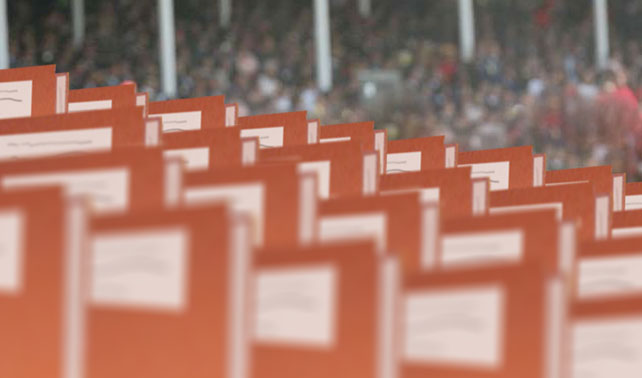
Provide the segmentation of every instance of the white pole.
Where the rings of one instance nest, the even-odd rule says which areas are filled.
[[[317,82],[318,86],[322,91],[326,92],[332,89],[332,72],[331,49],[331,42],[328,0],[314,0],[315,35],[316,48]]]
[[[365,18],[369,17],[371,14],[371,0],[358,0],[358,9],[361,16]]]
[[[73,32],[73,45],[77,47],[83,43],[85,32],[85,17],[84,0],[72,0],[71,6],[72,6]]]
[[[475,34],[474,15],[473,0],[458,0],[459,27],[460,53],[461,59],[465,62],[470,62],[474,59],[475,47]]]
[[[229,26],[231,18],[231,14],[232,10],[231,0],[219,0],[219,21],[221,26],[225,28]]]
[[[176,51],[175,40],[174,21],[173,0],[158,0],[159,23],[160,45],[160,55],[161,83],[163,93],[169,97],[175,97],[177,90],[176,65]]]
[[[0,69],[5,69],[9,68],[10,64],[9,49],[9,32],[7,14],[7,5],[6,0],[0,0]]]
[[[607,0],[593,0],[594,10],[594,21],[596,53],[596,64],[598,68],[603,69],[607,67],[609,56],[608,21]]]

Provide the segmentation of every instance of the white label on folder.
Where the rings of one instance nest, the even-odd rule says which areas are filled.
[[[559,202],[551,202],[549,203],[539,203],[518,205],[506,206],[502,206],[492,207],[488,210],[490,214],[499,214],[514,213],[550,209],[555,210],[557,220],[562,220],[563,216],[563,203]]]
[[[567,181],[555,182],[551,182],[545,183],[545,186],[557,186],[570,185],[579,184],[588,183],[591,181],[587,180],[577,180],[573,181]]]
[[[540,155],[533,156],[533,186],[536,187],[542,186],[544,183],[544,175],[545,171],[544,160],[544,156]]]
[[[146,104],[146,98],[145,94],[137,94],[136,97],[136,106],[145,106]]]
[[[161,117],[163,126],[163,132],[172,132],[188,130],[197,130],[201,129],[201,119],[202,115],[201,111],[188,111],[186,112],[178,112],[166,113],[150,114],[149,117]]]
[[[626,255],[603,257],[597,257],[581,258],[578,264],[579,273],[578,282],[578,293],[581,298],[587,298],[605,296],[615,296],[623,294],[642,293],[642,254],[637,255]]]
[[[68,82],[67,84],[68,75],[64,74],[56,74],[56,114],[61,114],[67,112],[67,106],[68,106],[67,102]]]
[[[624,176],[619,175],[617,176],[613,176],[613,185],[612,189],[613,193],[613,211],[622,211],[623,204],[624,186]]]
[[[406,172],[421,171],[421,163],[422,155],[421,151],[412,151],[414,152],[390,153],[386,154],[386,174]]]
[[[208,169],[209,165],[209,147],[196,147],[194,148],[172,149],[165,150],[163,154],[165,158],[178,157],[182,158],[186,162],[185,168],[189,171],[204,170]]]
[[[68,102],[68,113],[76,112],[96,110],[104,110],[112,108],[112,102],[111,98],[106,100],[87,101],[77,102]]]
[[[332,241],[371,240],[375,242],[375,247],[379,253],[383,253],[387,246],[387,218],[385,213],[368,213],[364,214],[323,216],[319,221],[319,239],[325,242]]]
[[[73,197],[86,195],[90,198],[93,208],[98,212],[122,211],[128,209],[129,199],[129,186],[130,176],[127,168],[113,168],[111,169],[101,169],[82,171],[76,171],[7,175],[2,178],[2,186],[7,189],[30,187],[38,187],[56,185],[62,186],[67,197]]]
[[[112,127],[104,127],[100,128],[38,132],[32,133],[10,134],[0,136],[0,160],[45,156],[82,152],[109,150],[112,144]]]
[[[510,162],[506,161],[501,162],[478,163],[472,164],[460,164],[459,167],[471,166],[471,178],[488,178],[490,182],[490,190],[492,191],[509,189],[509,178]]]
[[[322,199],[327,199],[330,195],[330,176],[331,162],[328,160],[324,161],[318,161],[304,162],[298,163],[297,168],[299,173],[315,173],[317,177],[318,197]]]
[[[445,168],[454,168],[456,164],[456,146],[449,146],[445,147]]]
[[[0,119],[16,118],[23,117],[30,117],[32,113],[32,80],[23,81],[5,82],[0,83]]]
[[[236,125],[236,105],[234,104],[230,104],[225,106],[225,126],[227,127],[231,127]]]
[[[236,184],[226,184],[187,188],[184,192],[184,198],[186,203],[190,204],[196,204],[221,201],[226,203],[233,211],[248,215],[252,221],[254,244],[258,246],[262,245],[264,240],[265,208],[265,189],[263,183],[258,183]]]
[[[512,230],[469,233],[461,234],[447,234],[442,236],[442,264],[445,266],[455,266],[475,264],[481,264],[501,262],[518,262],[522,258],[524,245],[524,236],[521,229]]]
[[[638,226],[636,227],[631,227],[613,228],[611,231],[611,237],[614,238],[618,238],[631,237],[638,236],[642,235],[642,226]]]
[[[330,143],[335,142],[350,141],[352,137],[348,136],[344,136],[342,137],[336,137],[324,138],[320,138],[319,141],[321,143]]]
[[[4,210],[0,212],[0,292],[18,292],[22,284],[22,263],[24,252],[24,243],[23,239],[24,233],[24,222],[22,213],[14,210],[9,211]]]
[[[264,128],[249,128],[241,130],[241,138],[250,137],[258,137],[260,144],[260,148],[271,148],[282,147],[284,143],[284,127],[268,127]]]
[[[415,188],[392,190],[387,190],[380,193],[384,195],[389,195],[409,193],[419,193],[420,202],[423,204],[438,204],[440,197],[440,187],[432,187],[430,188]]]
[[[642,194],[637,194],[635,195],[626,195],[625,198],[625,210],[633,210],[642,209]]]
[[[642,318],[638,316],[633,317],[609,318],[599,318],[576,321],[572,327],[572,378],[639,378],[642,371]]]
[[[411,292],[406,295],[404,301],[403,356],[405,360],[417,363],[434,363],[457,364],[488,368],[495,368],[501,365],[503,352],[504,302],[504,293],[501,287],[494,286],[485,287],[441,289]]]
[[[327,265],[319,266],[284,268],[275,268],[261,269],[256,275],[256,295],[254,327],[255,331],[255,338],[258,342],[286,344],[300,344],[325,348],[331,347],[335,341],[337,289],[337,272],[334,267]]]
[[[96,234],[91,240],[91,279],[90,296],[93,304],[155,308],[181,311],[185,308],[187,301],[187,292],[189,236],[185,230],[177,229],[160,229],[151,231],[133,231]]]

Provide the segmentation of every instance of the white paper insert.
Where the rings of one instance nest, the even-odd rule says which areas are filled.
[[[509,189],[509,183],[510,161],[503,161],[501,162],[475,163],[476,164],[459,164],[460,167],[471,166],[471,178],[488,178],[490,182],[490,190],[492,191]]]
[[[442,236],[442,264],[445,266],[452,266],[501,262],[519,262],[523,255],[524,241],[524,236],[522,230],[517,229],[513,230],[506,230],[491,232],[482,232],[459,234],[447,234]]]
[[[637,194],[635,195],[626,195],[625,198],[625,210],[633,210],[642,209],[642,194]]]
[[[284,127],[268,127],[264,128],[249,128],[241,130],[241,138],[252,137],[258,137],[260,144],[260,148],[269,148],[282,147],[284,142]]]
[[[502,206],[492,207],[488,210],[490,214],[501,214],[521,212],[539,210],[551,209],[555,210],[557,220],[562,220],[563,216],[563,203],[559,202],[552,202],[548,203],[541,203],[529,204],[506,206]]]
[[[324,161],[318,161],[304,162],[298,163],[297,167],[298,173],[315,173],[317,178],[318,197],[322,199],[328,199],[330,195],[330,175],[331,163],[328,159]]]
[[[642,254],[635,255],[625,255],[609,257],[600,257],[582,258],[579,262],[578,294],[582,298],[623,295],[622,294],[642,293]]]
[[[432,187],[430,188],[414,188],[393,190],[389,190],[381,192],[381,194],[388,195],[400,194],[409,193],[419,193],[420,202],[423,204],[438,204],[440,197],[440,187]]]
[[[403,356],[405,360],[417,363],[455,364],[489,368],[495,368],[501,365],[503,358],[504,296],[503,288],[496,286],[464,288],[419,291],[406,294],[403,304],[404,315],[403,334]]]
[[[337,289],[338,274],[335,268],[329,265],[304,267],[261,269],[256,276],[256,295],[254,327],[256,340],[260,342],[295,344],[327,348],[332,346],[335,340]]]
[[[202,115],[201,111],[188,111],[186,112],[180,112],[164,113],[150,114],[149,117],[161,117],[163,126],[163,132],[171,132],[189,130],[196,130],[201,129],[201,121]]]
[[[0,292],[15,292],[19,291],[22,285],[22,264],[24,252],[24,229],[24,222],[23,215],[20,211],[14,210],[4,210],[0,212]]]
[[[348,136],[344,136],[342,137],[338,137],[320,138],[319,141],[321,143],[330,143],[335,142],[350,141],[352,137]]]
[[[590,319],[578,321],[572,326],[572,378],[611,378],[615,377],[622,378],[639,378],[642,371],[642,318],[637,317]]]
[[[68,113],[77,112],[95,110],[104,110],[112,108],[112,102],[111,98],[106,100],[87,101],[77,102],[68,102]]]
[[[253,231],[254,245],[259,246],[263,244],[264,237],[265,211],[265,189],[263,184],[259,182],[258,183],[236,184],[227,184],[187,188],[184,192],[184,198],[186,203],[191,204],[196,204],[220,201],[225,202],[234,211],[243,214],[248,214],[252,222]]]
[[[92,207],[98,212],[122,211],[128,209],[129,199],[129,188],[130,176],[127,168],[113,168],[82,171],[75,171],[8,175],[2,178],[2,186],[7,189],[61,185],[67,197],[74,197],[86,195],[91,201]]]
[[[102,128],[97,128],[77,130],[67,130],[16,134],[4,135],[0,136],[0,159],[4,160],[11,159],[44,156],[82,152],[109,150],[112,145],[112,127],[104,127]]]
[[[4,82],[0,83],[0,119],[16,118],[23,117],[30,117],[32,113],[32,80],[26,80],[24,81]]]
[[[173,149],[162,151],[165,158],[179,157],[183,159],[186,163],[185,168],[189,171],[206,170],[209,166],[209,147],[197,147],[193,148]]]
[[[421,163],[422,155],[421,151],[412,151],[414,152],[390,153],[386,154],[386,174],[406,172],[421,171]]]
[[[90,297],[93,303],[104,305],[110,305],[140,307],[156,309],[183,310],[187,303],[187,294],[189,237],[185,230],[177,229],[157,229],[159,230],[98,233],[91,240],[91,280]]]
[[[320,240],[325,242],[340,241],[361,240],[365,239],[374,241],[376,249],[380,253],[384,252],[387,246],[387,220],[386,213],[368,213],[349,215],[344,215],[324,216],[319,221],[319,236]]]
[[[629,237],[638,236],[642,235],[642,226],[638,226],[636,227],[631,227],[613,228],[611,231],[611,237],[614,238],[618,238]]]

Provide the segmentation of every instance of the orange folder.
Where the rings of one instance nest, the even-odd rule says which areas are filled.
[[[316,246],[291,250],[259,250],[255,258],[251,328],[253,328],[252,364],[250,378],[325,378],[329,377],[346,378],[369,378],[380,376],[379,371],[394,369],[394,339],[391,335],[394,325],[390,320],[393,315],[395,296],[387,294],[396,291],[397,279],[393,265],[377,256],[371,244],[358,243],[329,246]]]
[[[0,256],[1,273],[0,278],[0,334],[0,377],[42,377],[63,378],[63,320],[65,253],[65,206],[59,189],[49,188],[0,194],[0,217],[3,252]]]
[[[471,179],[470,167],[461,168],[426,170],[417,172],[407,172],[381,176],[380,185],[380,193],[392,193],[402,191],[419,191],[425,203],[435,202],[439,204],[442,219],[460,218],[476,214],[484,214],[487,210],[486,206],[488,187],[487,180]]]
[[[543,378],[549,369],[560,372],[561,366],[553,366],[562,351],[560,347],[563,336],[563,327],[555,327],[562,322],[566,304],[560,279],[546,273],[536,266],[516,266],[454,271],[417,275],[404,278],[401,303],[400,348],[402,367],[400,376],[404,378],[426,377],[445,378],[515,378]]]
[[[490,265],[494,266],[516,264],[527,264],[538,265],[550,272],[555,273],[563,270],[562,262],[572,259],[572,255],[565,258],[559,257],[563,252],[572,253],[573,251],[561,251],[559,224],[554,210],[537,210],[510,214],[500,214],[447,220],[442,222],[440,232],[441,241],[436,265],[443,269],[457,269]]]
[[[262,148],[269,148],[307,144],[310,137],[308,133],[316,131],[315,127],[309,127],[305,111],[300,111],[296,112],[280,113],[247,116],[238,118],[238,126],[243,130],[241,135],[244,137],[259,137]]]
[[[444,136],[436,136],[432,137],[426,137],[394,140],[388,141],[387,145],[386,164],[386,173],[393,173],[408,172],[431,169],[436,169],[445,168],[445,155]]]
[[[302,170],[316,171],[318,175],[321,197],[326,198],[337,196],[357,195],[375,193],[378,186],[377,156],[374,151],[364,151],[360,143],[355,141],[292,146],[278,148],[260,149],[258,162],[268,162],[287,161],[301,163]]]
[[[225,111],[224,96],[208,96],[195,98],[148,102],[148,117],[161,117],[163,121],[163,131],[167,132],[225,127]]]
[[[68,112],[97,110],[114,109],[137,106],[137,102],[136,85],[132,83],[128,84],[123,84],[112,86],[70,90],[68,96]]]
[[[176,133],[162,133],[160,143],[166,156],[179,156],[185,159],[188,170],[198,170],[242,165],[255,162],[258,149],[258,143],[257,138],[241,138],[241,130],[237,128],[230,128],[192,130]]]
[[[314,218],[316,213],[316,187],[313,176],[299,174],[296,166],[292,164],[276,164],[245,167],[218,168],[202,172],[189,172],[184,175],[182,186],[182,202],[187,205],[194,206],[204,203],[221,202],[229,204],[231,208],[248,215],[252,219],[253,239],[256,245],[261,246],[297,245],[301,241],[309,240]]]
[[[133,108],[72,113],[0,121],[0,160],[49,156],[82,152],[105,151],[118,147],[135,146],[143,146],[147,137],[147,129],[142,116],[142,109]]]
[[[490,213],[514,212],[519,211],[546,208],[555,209],[558,215],[558,219],[568,221],[577,222],[578,230],[578,240],[584,241],[603,238],[608,238],[610,233],[611,209],[608,195],[595,195],[593,188],[593,184],[587,183],[518,189],[490,192]]]
[[[156,149],[125,149],[107,153],[96,153],[86,154],[81,157],[75,156],[60,156],[0,163],[0,187],[10,190],[47,186],[62,186],[68,196],[88,196],[94,209],[100,213],[121,212],[133,209],[164,206],[165,200],[165,169],[161,151]]]
[[[457,162],[458,166],[472,166],[472,178],[487,177],[491,180],[491,190],[499,190],[532,187],[534,182],[534,167],[532,150],[532,146],[522,146],[518,147],[513,147],[487,150],[471,151],[459,151]]]
[[[43,116],[47,115],[56,114],[57,107],[56,103],[57,99],[57,82],[54,65],[38,66],[0,70],[0,89],[3,95],[0,98],[0,119]],[[66,83],[60,81],[61,89]]]
[[[546,185],[562,185],[572,183],[580,183],[589,182],[593,184],[597,193],[608,193],[612,196],[613,210],[618,211],[622,210],[624,205],[624,192],[625,174],[613,174],[610,166],[596,166],[594,167],[587,167],[556,170],[548,171],[546,177]]]
[[[415,272],[423,270],[423,256],[435,247],[428,243],[434,243],[435,234],[431,234],[428,230],[438,229],[438,221],[437,217],[428,218],[431,214],[424,214],[424,209],[419,202],[419,195],[415,193],[402,194],[384,195],[361,197],[342,197],[320,202],[318,206],[317,237],[320,243],[333,243],[354,240],[363,240],[374,241],[378,254],[398,256],[403,272]],[[425,224],[431,220],[433,224]]]
[[[374,122],[358,122],[356,123],[349,123],[329,125],[325,125],[320,127],[319,143],[326,143],[352,140],[361,142],[365,150],[374,150]]]
[[[86,255],[86,312],[84,376],[88,378],[127,377],[213,377],[236,376],[246,365],[245,305],[247,296],[247,280],[251,259],[242,223],[237,224],[222,206],[204,207],[190,209],[160,210],[94,218],[90,221]]]

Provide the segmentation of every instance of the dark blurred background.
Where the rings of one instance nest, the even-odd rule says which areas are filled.
[[[175,0],[178,85],[178,97],[188,97],[225,94],[228,102],[239,102],[241,115],[307,109],[310,118],[320,118],[324,124],[374,120],[377,128],[387,128],[392,139],[445,134],[449,142],[459,143],[462,150],[533,144],[536,151],[546,153],[549,169],[611,163],[616,171],[627,172],[630,179],[640,179],[642,139],[639,105],[642,89],[642,0],[613,0],[608,2],[610,58],[607,68],[598,70],[595,65],[592,0],[474,0],[476,45],[474,61],[464,64],[458,57],[458,17],[457,0],[373,0],[371,17],[361,17],[355,0],[330,0],[334,88],[325,94],[316,87],[312,0],[233,0],[232,22],[228,28],[220,27],[216,0]],[[11,67],[56,63],[58,72],[70,71],[71,89],[118,84],[124,80],[133,80],[154,99],[164,99],[159,89],[157,2],[153,0],[86,0],[86,39],[81,46],[73,47],[69,0],[9,1]]]

